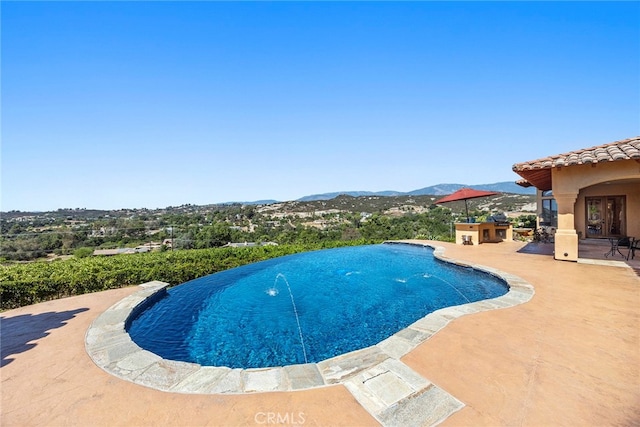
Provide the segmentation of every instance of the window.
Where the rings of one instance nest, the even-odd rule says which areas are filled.
[[[542,193],[542,207],[540,217],[540,226],[548,226],[557,227],[558,221],[558,212],[556,200],[554,199],[551,191],[546,191]]]

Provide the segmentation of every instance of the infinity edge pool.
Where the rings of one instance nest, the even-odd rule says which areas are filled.
[[[194,394],[233,394],[299,390],[343,384],[368,411],[381,422],[403,408],[402,402],[418,402],[422,399],[439,408],[433,413],[449,415],[462,408],[464,404],[419,375],[401,362],[401,358],[447,325],[452,320],[468,314],[515,306],[529,301],[535,295],[533,286],[519,277],[493,268],[452,259],[444,255],[444,248],[423,243],[394,241],[385,243],[422,245],[434,248],[433,257],[464,267],[469,267],[489,273],[505,281],[509,288],[508,293],[496,298],[440,309],[427,315],[378,344],[318,362],[280,367],[243,369],[237,368],[203,366],[193,363],[163,359],[159,356],[141,348],[132,341],[125,328],[127,320],[162,296],[169,284],[156,281],[139,285],[142,289],[117,303],[96,318],[86,333],[85,342],[86,351],[97,366],[116,377],[144,386],[167,392]]]

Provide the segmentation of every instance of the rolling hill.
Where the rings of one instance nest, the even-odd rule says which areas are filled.
[[[346,195],[354,197],[369,196],[377,196],[386,197],[399,196],[444,195],[452,193],[463,187],[469,187],[475,189],[507,193],[531,195],[535,194],[535,188],[524,188],[510,181],[496,183],[473,185],[455,184],[444,183],[426,187],[408,192],[390,191],[371,192],[369,191],[345,191],[317,194],[305,196],[296,200],[301,202],[323,200],[330,200],[342,195]]]

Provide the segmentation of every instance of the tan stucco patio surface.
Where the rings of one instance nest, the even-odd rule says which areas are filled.
[[[526,426],[566,426],[640,425],[640,279],[632,269],[556,261],[551,256],[517,252],[525,244],[513,242],[467,246],[437,242],[449,257],[484,265],[520,276],[536,288],[532,301],[514,307],[468,315],[454,320],[442,330],[401,359],[405,364],[466,405],[444,421],[445,426],[519,425]],[[113,426],[120,425],[275,425],[269,421],[288,421],[290,425],[377,425],[377,421],[361,406],[343,385],[291,392],[258,393],[243,395],[193,395],[162,392],[119,379],[98,368],[85,352],[85,334],[92,321],[114,303],[136,291],[137,286],[52,301],[2,313],[1,426],[49,425]]]

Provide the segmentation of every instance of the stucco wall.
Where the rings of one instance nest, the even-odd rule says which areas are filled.
[[[602,184],[586,188],[581,191],[577,200],[575,210],[576,231],[582,231],[583,237],[585,236],[586,197],[609,196],[626,196],[625,214],[626,220],[626,235],[640,238],[640,183],[622,184],[611,183],[613,184]]]
[[[587,165],[565,167],[552,170],[554,195],[572,193],[579,189],[574,210],[574,218],[576,231],[581,231],[585,238],[585,197],[604,196],[626,196],[626,206],[625,213],[626,217],[627,235],[640,238],[640,163],[632,160]]]
[[[633,179],[640,180],[640,163],[633,160],[623,161],[599,163],[594,165],[580,165],[552,169],[553,193],[568,193],[580,188],[585,188],[597,184],[609,181],[625,179]]]

